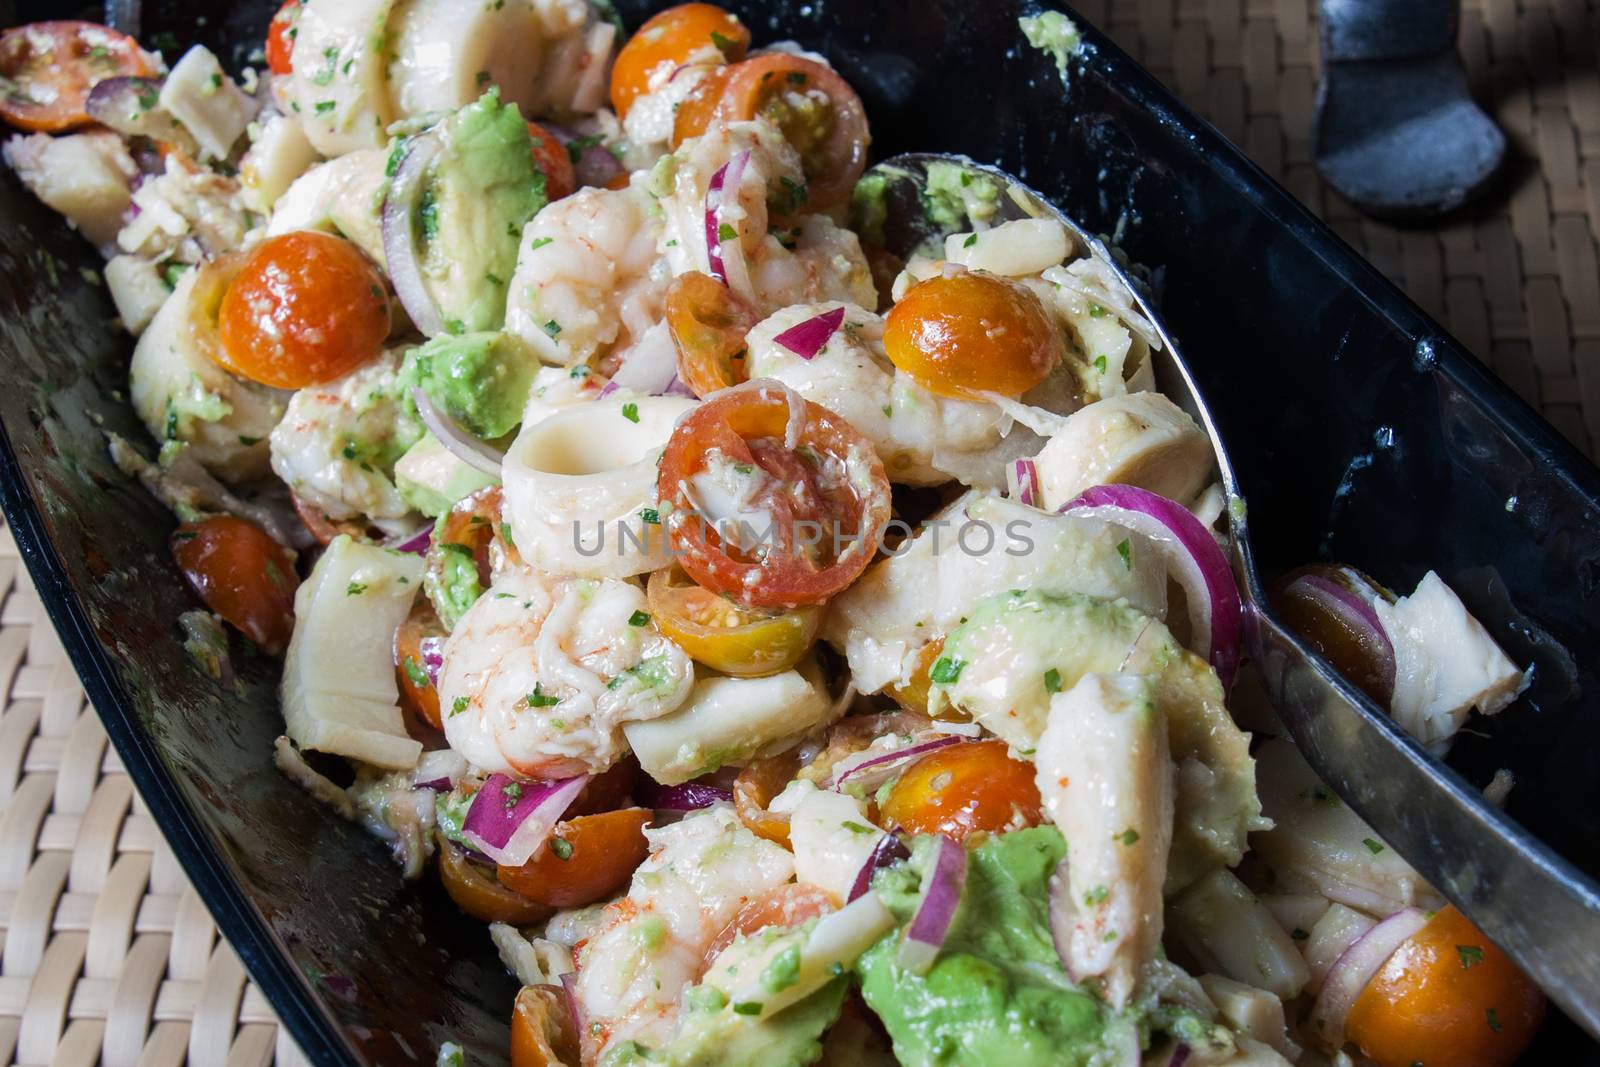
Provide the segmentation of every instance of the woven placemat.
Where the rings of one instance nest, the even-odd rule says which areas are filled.
[[[1510,135],[1514,156],[1504,186],[1472,210],[1435,227],[1398,228],[1366,220],[1322,185],[1310,160],[1317,55],[1313,0],[1077,0],[1077,6],[1324,218],[1591,456],[1600,445],[1600,82],[1595,65],[1600,15],[1598,0],[1465,0],[1461,42],[1475,90]],[[8,532],[0,528],[0,1053],[5,1063],[30,1065],[156,1065],[182,1062],[233,1067],[304,1063],[178,867],[122,770],[42,609]]]

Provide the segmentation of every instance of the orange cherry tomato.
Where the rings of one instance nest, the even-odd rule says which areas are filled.
[[[728,924],[708,946],[702,960],[702,973],[712,965],[718,955],[741,934],[747,937],[769,928],[790,928],[836,910],[839,904],[826,890],[808,883],[787,883],[766,891],[745,903]]]
[[[1545,1015],[1546,998],[1530,980],[1454,906],[1444,908],[1389,958],[1353,1003],[1344,1027],[1348,1036],[1378,1067],[1409,1067],[1419,1062],[1430,1067],[1509,1067],[1528,1045]]]
[[[640,769],[637,760],[630,754],[606,770],[592,777],[569,807],[565,815],[570,819],[578,816],[609,812],[617,809],[634,807],[632,794],[640,774]]]
[[[551,840],[532,858],[519,867],[499,866],[499,883],[524,897],[557,908],[585,906],[610,897],[626,886],[634,871],[648,855],[648,844],[643,832],[653,816],[648,809],[635,808],[582,816],[558,823]]]
[[[746,335],[760,320],[760,316],[740,297],[708,275],[700,272],[687,272],[675,278],[667,289],[665,300],[667,324],[676,348],[679,378],[700,398],[748,380]]]
[[[912,764],[891,787],[881,806],[881,815],[893,826],[915,834],[943,833],[961,842],[980,832],[994,833],[1039,823],[1043,806],[1035,783],[1033,765],[1010,758],[1004,741],[988,740],[950,746]]]
[[[732,787],[736,815],[751,832],[765,839],[787,847],[789,843],[789,815],[768,811],[771,802],[795,777],[801,766],[798,751],[792,750],[776,756],[754,760],[741,770]]]
[[[857,94],[842,77],[824,64],[783,52],[771,52],[738,63],[705,79],[675,115],[672,146],[702,133],[714,122],[732,122],[764,117],[776,125],[799,154],[806,183],[806,207],[811,210],[825,210],[847,199],[865,168],[870,136],[865,110]]]
[[[218,515],[193,523],[182,524],[171,537],[171,550],[179,568],[208,607],[266,651],[276,654],[285,648],[293,631],[294,599],[299,582],[290,553],[254,523],[231,515]]]
[[[5,81],[0,93],[0,117],[19,129],[58,133],[92,123],[84,107],[93,86],[110,77],[131,76],[145,77],[156,73],[149,59],[134,39],[105,26],[89,22],[64,20],[40,22],[7,29],[0,36],[0,77]]]
[[[427,597],[418,597],[410,614],[396,631],[394,656],[401,708],[437,730],[443,730],[443,725],[437,688],[428,676],[425,664],[428,657],[437,658],[448,635]]]
[[[494,869],[486,864],[478,864],[452,843],[441,838],[438,843],[438,868],[441,881],[448,895],[467,914],[483,922],[502,922],[517,926],[526,926],[546,920],[555,912],[551,907],[523,896],[501,885],[494,876]]]
[[[1392,656],[1387,656],[1371,631],[1353,624],[1349,617],[1335,609],[1328,596],[1319,594],[1309,583],[1330,583],[1366,599],[1383,594],[1381,587],[1361,572],[1346,566],[1313,565],[1300,568],[1283,576],[1270,589],[1271,602],[1285,623],[1304,638],[1343,675],[1381,706],[1387,707],[1392,696],[1394,679]]]
[[[659,629],[698,662],[724,674],[740,677],[760,677],[791,669],[812,646],[822,619],[822,609],[814,605],[781,612],[751,610],[740,606],[691,582],[683,572],[675,568],[652,573],[647,588],[651,616]]]
[[[533,147],[533,156],[535,164],[545,177],[547,201],[556,201],[576,191],[577,185],[573,162],[564,144],[544,127],[534,122],[527,123]]]
[[[714,59],[719,55],[730,63],[743,58],[750,44],[750,33],[735,16],[710,3],[686,3],[660,12],[645,22],[620,50],[613,64],[609,95],[618,118],[624,118],[635,100],[649,91],[651,77],[664,66],[675,67],[701,55]]]
[[[913,673],[904,685],[890,686],[889,692],[896,702],[909,711],[924,715],[928,713],[929,698],[931,693],[931,669],[941,656],[945,638],[940,637],[925,645],[918,652]]]
[[[510,1053],[511,1067],[572,1067],[580,1062],[580,1042],[563,990],[555,985],[523,986],[517,995],[512,1016]]]
[[[217,353],[225,369],[270,387],[293,389],[327,383],[350,373],[378,355],[390,330],[390,303],[381,272],[353,243],[328,234],[300,230],[267,239],[248,255],[221,302],[219,313],[220,346]]]
[[[890,360],[928,390],[942,396],[970,397],[991,391],[1014,399],[1043,381],[1065,356],[1064,338],[1035,294],[1013,281],[983,272],[965,272],[932,278],[911,287],[890,311],[885,324],[884,345]]]
[[[274,75],[288,76],[293,70],[292,56],[296,27],[301,11],[301,0],[286,0],[273,17],[269,25],[265,47],[266,56],[269,68]]]
[[[871,443],[840,417],[771,380],[756,380],[710,397],[681,420],[669,441],[660,464],[658,495],[672,509],[665,517],[669,542],[681,566],[705,589],[730,595],[745,607],[782,609],[820,603],[846,588],[872,560],[891,512],[888,481]],[[749,513],[766,516],[762,525],[699,512],[694,481],[700,475],[748,501]]]

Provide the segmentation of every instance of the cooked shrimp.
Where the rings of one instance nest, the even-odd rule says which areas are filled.
[[[507,569],[459,620],[446,643],[438,683],[446,735],[451,747],[479,768],[520,776],[547,779],[605,770],[627,751],[621,725],[666,715],[685,702],[694,679],[690,658],[651,623],[634,624],[647,608],[644,594],[635,584],[621,581],[553,578],[527,568]]]
[[[348,375],[329,384],[300,390],[290,399],[287,412],[270,437],[272,470],[300,497],[335,522],[364,518],[393,534],[406,530],[411,509],[395,487],[392,470],[396,461],[422,434],[423,428],[402,403],[398,380],[401,355],[396,349]]]
[[[631,1039],[653,1048],[666,1044],[676,1028],[681,994],[701,976],[707,949],[749,899],[791,880],[794,860],[786,849],[757,837],[739,822],[729,805],[720,804],[665,827],[645,831],[653,851],[636,872],[628,895],[606,907],[597,928],[579,952],[575,996],[586,1025],[583,1035],[585,1063],[595,1062],[608,1046]]]
[[[662,223],[651,215],[652,203],[640,180],[622,190],[585,189],[548,205],[525,227],[516,270],[509,288],[506,329],[522,337],[544,361],[561,365],[594,363],[611,352],[636,343],[662,316],[662,301],[668,274],[656,250]]]

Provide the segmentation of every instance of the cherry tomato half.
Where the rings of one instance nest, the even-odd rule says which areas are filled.
[[[989,740],[949,746],[916,762],[892,785],[881,806],[881,815],[893,826],[915,834],[943,833],[961,842],[980,832],[994,833],[1039,823],[1043,806],[1035,782],[1033,766],[1010,758],[1005,741]]]
[[[438,843],[438,868],[442,884],[450,898],[467,914],[483,922],[504,922],[518,927],[545,921],[555,909],[511,891],[496,880],[493,867],[475,862],[451,842],[441,839]]]
[[[864,108],[857,94],[843,78],[824,64],[785,52],[769,52],[712,73],[699,84],[675,114],[672,146],[703,133],[712,123],[750,120],[760,116],[776,125],[799,154],[806,182],[806,209],[814,211],[827,209],[847,199],[864,170],[871,138]]]
[[[572,1014],[566,1002],[566,995],[560,987],[552,985],[523,986],[516,997],[512,1018],[510,1055],[511,1067],[567,1067],[580,1063],[580,1039],[574,1028]]]
[[[619,51],[612,68],[610,95],[614,110],[619,118],[624,118],[635,100],[649,91],[651,76],[664,66],[677,67],[699,54],[714,57],[718,54],[731,63],[742,59],[750,45],[750,33],[735,16],[710,3],[686,3],[663,11],[646,21]]]
[[[1355,568],[1339,565],[1310,565],[1288,573],[1273,584],[1269,592],[1274,607],[1288,626],[1307,640],[1335,668],[1382,707],[1388,707],[1393,691],[1393,656],[1380,646],[1383,637],[1339,610],[1337,602],[1311,585],[1315,582],[1331,583],[1368,601],[1383,594],[1380,586]]]
[[[1509,1067],[1529,1043],[1546,1013],[1545,997],[1510,960],[1452,905],[1442,910],[1388,959],[1354,1002],[1346,1019],[1346,1033],[1378,1067],[1409,1067],[1417,1062],[1437,1067]]]
[[[1010,280],[980,271],[930,278],[911,287],[887,315],[883,341],[890,360],[928,390],[942,396],[969,397],[991,391],[1014,399],[1040,383],[1065,358],[1064,338],[1035,293]]]
[[[580,907],[605,899],[625,888],[634,871],[648,855],[648,844],[643,832],[653,816],[648,809],[634,808],[576,817],[556,825],[553,837],[534,857],[519,867],[499,866],[497,875],[501,884],[524,897],[557,908]]]
[[[198,522],[182,524],[171,537],[171,550],[177,565],[208,607],[266,651],[276,654],[285,648],[293,631],[294,599],[299,582],[290,553],[253,522],[230,515],[216,515]]]
[[[275,14],[269,25],[265,48],[269,69],[274,75],[287,76],[293,71],[292,55],[297,23],[301,12],[301,0],[286,0]]]
[[[149,59],[134,39],[97,23],[64,20],[34,23],[9,29],[0,34],[0,77],[5,81],[0,93],[0,116],[13,126],[30,131],[61,132],[93,122],[84,108],[91,88],[109,77],[133,76],[144,77],[155,73]]]
[[[780,609],[820,603],[846,588],[862,572],[875,553],[890,515],[889,484],[872,445],[844,420],[775,381],[756,380],[710,397],[681,420],[669,441],[661,462],[657,489],[661,500],[672,507],[666,521],[669,542],[683,568],[701,585],[714,592],[728,594],[747,607]],[[714,496],[746,501],[738,515],[720,514]]]
[[[749,936],[766,929],[793,927],[836,910],[838,904],[826,890],[808,883],[788,883],[768,890],[746,902],[727,925],[708,945],[702,961],[702,974],[712,965],[718,955],[740,935]]]
[[[667,324],[677,351],[678,376],[699,398],[748,380],[746,335],[761,319],[754,309],[727,287],[703,272],[687,272],[675,278],[667,289],[665,300]]]
[[[653,572],[648,583],[649,612],[659,629],[698,662],[724,674],[740,677],[759,677],[788,670],[801,660],[814,642],[824,612],[815,605],[777,612],[746,609],[693,583],[678,569]]]
[[[573,162],[565,145],[553,134],[544,127],[529,121],[527,125],[532,143],[534,163],[545,177],[547,201],[556,201],[576,191],[577,185]]]
[[[220,347],[215,351],[226,370],[271,387],[293,389],[330,382],[355,370],[378,355],[390,330],[390,303],[381,272],[353,243],[328,234],[300,230],[267,239],[248,255],[223,297],[219,311]]]
[[[931,670],[942,654],[944,638],[940,637],[927,644],[918,652],[913,673],[904,685],[890,686],[889,694],[906,710],[920,714],[927,715],[931,690]]]
[[[736,815],[751,832],[765,839],[789,847],[789,818],[787,814],[770,812],[769,806],[774,798],[793,780],[801,765],[797,749],[774,756],[755,760],[741,770],[732,787]]]
[[[438,691],[427,670],[426,663],[431,658],[437,662],[448,633],[427,597],[418,597],[410,614],[396,631],[394,655],[400,703],[403,710],[438,730],[443,729]]]

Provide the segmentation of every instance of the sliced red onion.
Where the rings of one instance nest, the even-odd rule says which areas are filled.
[[[1396,669],[1396,661],[1394,647],[1371,603],[1355,592],[1317,574],[1304,574],[1293,581],[1285,592],[1291,595],[1299,595],[1317,602],[1343,622],[1358,638],[1376,664],[1384,689],[1392,691]]]
[[[1184,1067],[1192,1055],[1192,1050],[1189,1045],[1181,1043],[1173,1049],[1165,1067]]]
[[[424,752],[412,772],[412,780],[416,788],[432,789],[438,792],[449,792],[455,784],[467,771],[467,760],[453,750],[447,748]]]
[[[1377,924],[1345,950],[1330,970],[1312,1007],[1311,1020],[1314,1033],[1331,1048],[1337,1049],[1344,1044],[1344,1027],[1349,1010],[1371,980],[1396,951],[1427,924],[1428,917],[1418,909],[1406,908]]]
[[[429,338],[445,332],[444,319],[423,277],[420,251],[417,239],[417,210],[428,183],[431,167],[444,148],[436,134],[426,133],[414,137],[408,142],[392,177],[381,209],[381,232],[387,269],[399,299],[416,328]]]
[[[1014,461],[1007,473],[1009,495],[1021,504],[1029,506],[1038,506],[1043,497],[1036,462],[1031,459],[1019,459]]]
[[[774,341],[804,360],[812,360],[844,322],[845,309],[841,306],[813,317],[785,330],[774,337]]]
[[[891,833],[884,836],[873,850],[858,872],[847,897],[847,903],[852,902],[866,893],[870,888],[872,879],[877,870],[910,858],[910,851],[897,835]]]
[[[609,149],[602,145],[597,144],[584,149],[574,163],[574,172],[576,181],[579,186],[605,187],[619,175],[625,173],[623,166]]]
[[[741,241],[737,233],[725,243],[720,234],[724,205],[736,200],[745,169],[750,158],[750,150],[745,150],[714,173],[705,198],[704,227],[708,258],[709,273],[740,296],[753,302],[755,298]]]
[[[121,134],[171,140],[175,125],[172,115],[156,102],[162,87],[160,81],[140,77],[122,76],[103,79],[94,85],[85,99],[84,110],[89,117]]]
[[[476,470],[496,478],[500,477],[504,454],[490,447],[460,426],[446,414],[438,409],[431,399],[420,387],[413,387],[412,396],[422,420],[447,451]]]
[[[430,682],[437,687],[439,674],[442,669],[442,650],[446,639],[440,635],[430,635],[422,638],[420,645],[423,667]]]
[[[841,771],[836,771],[832,784],[832,789],[841,790],[848,784],[856,784],[867,790],[871,790],[882,784],[904,767],[938,750],[967,742],[967,738],[947,735],[924,741],[850,765]]]
[[[948,935],[958,908],[967,874],[968,857],[965,848],[946,835],[937,835],[936,852],[924,882],[922,898],[901,942],[897,956],[897,965],[914,974],[924,974],[933,964]]]
[[[1091,488],[1059,509],[1105,519],[1141,534],[1163,552],[1169,574],[1186,592],[1192,643],[1216,669],[1225,691],[1230,687],[1239,660],[1242,628],[1242,604],[1229,562],[1209,530],[1182,505],[1147,490],[1129,485],[1110,485]]]
[[[687,398],[692,399],[698,399],[697,395],[674,373],[672,380],[661,395]]]
[[[702,809],[721,803],[730,803],[734,800],[731,790],[704,783],[693,781],[669,787],[651,782],[652,788],[641,789],[641,798],[646,806],[662,811],[679,811],[684,812]]]
[[[565,1004],[574,1033],[580,1042],[585,1031],[585,1020],[580,998],[577,992],[576,985],[578,976],[576,971],[569,971],[558,977],[562,999]]]
[[[414,531],[389,538],[383,546],[391,551],[421,555],[426,554],[430,546],[433,527],[433,523],[425,523]]]
[[[502,774],[493,774],[474,796],[463,825],[463,837],[496,863],[507,866],[520,866],[528,861],[543,843],[590,779],[590,774],[554,782],[517,782]]]

